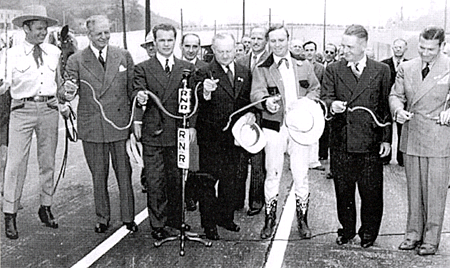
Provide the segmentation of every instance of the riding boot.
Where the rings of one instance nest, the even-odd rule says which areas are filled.
[[[5,221],[5,233],[7,238],[12,239],[16,239],[19,237],[16,225],[16,213],[13,214],[9,213],[4,213]]]
[[[296,198],[296,204],[297,220],[299,233],[301,238],[304,239],[310,239],[311,237],[311,231],[308,226],[307,221],[307,215],[309,204],[309,194],[308,197],[304,200],[299,199],[301,198]]]
[[[265,225],[261,231],[260,238],[265,239],[270,237],[273,235],[275,224],[276,226],[276,218],[277,200],[275,199],[268,204],[266,202],[266,204]]]

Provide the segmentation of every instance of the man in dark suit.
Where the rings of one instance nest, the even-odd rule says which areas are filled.
[[[129,133],[129,128],[124,128],[130,120],[130,99],[132,91],[132,84],[134,65],[132,58],[129,52],[113,46],[108,45],[110,37],[110,23],[106,16],[98,15],[87,19],[86,24],[90,44],[87,48],[72,55],[67,62],[66,71],[72,81],[77,82],[79,99],[78,108],[78,123],[79,137],[83,142],[83,147],[86,160],[92,175],[97,221],[95,232],[104,234],[109,226],[110,218],[110,204],[107,184],[110,156],[118,184],[120,195],[120,208],[122,221],[130,231],[137,231],[138,228],[134,221],[134,197],[131,180],[131,168],[128,156],[126,152],[126,143]],[[96,100],[102,105],[104,112],[103,116]],[[92,87],[80,82],[80,80],[87,81]],[[111,120],[116,126],[109,123],[105,119]]]
[[[172,25],[160,24],[155,26],[152,30],[157,51],[156,56],[135,66],[135,76],[133,84],[133,95],[137,96],[138,104],[147,106],[142,119],[142,134],[141,141],[143,145],[143,157],[148,188],[147,197],[147,203],[149,214],[150,224],[152,228],[152,237],[158,240],[162,240],[172,234],[171,229],[181,229],[181,173],[177,165],[177,128],[182,126],[181,121],[172,118],[162,112],[157,106],[154,101],[150,102],[146,91],[150,91],[158,97],[166,110],[174,115],[178,113],[178,91],[182,86],[183,73],[188,72],[194,73],[195,68],[192,64],[175,58],[173,54],[176,37],[176,30]],[[190,137],[194,137],[195,130],[192,125],[190,129]]]
[[[400,63],[408,60],[403,57],[407,49],[407,42],[403,39],[396,39],[393,43],[392,50],[394,55],[387,59],[381,61],[388,65],[390,69],[391,75],[390,83],[389,87],[390,89],[394,85],[398,67]],[[397,150],[396,159],[399,165],[403,167],[404,166],[403,159],[403,155],[401,151],[400,152],[399,147],[400,141],[397,144]],[[401,139],[402,124],[396,122],[398,141]],[[389,155],[383,158],[382,159],[384,165],[389,164],[392,156],[392,150]]]
[[[251,82],[251,73],[249,69],[234,62],[236,42],[232,34],[218,34],[213,38],[212,45],[214,53],[214,60],[205,67],[197,71],[196,80],[203,82],[203,88],[196,126],[200,151],[200,169],[219,181],[218,192],[218,205],[214,218],[201,219],[207,235],[217,234],[216,224],[230,231],[238,232],[241,228],[234,223],[234,212],[236,205],[236,190],[238,186],[237,175],[237,169],[239,162],[239,155],[242,149],[234,144],[234,139],[230,129],[226,131],[221,130],[227,125],[229,115],[238,109],[250,103],[249,99]]]
[[[397,77],[389,98],[390,107],[396,121],[403,124],[402,135],[400,142],[400,151],[403,152],[405,166],[408,198],[408,209],[407,222],[404,240],[399,246],[399,250],[415,250],[420,255],[434,255],[438,248],[441,236],[450,174],[450,132],[449,128],[450,112],[448,101],[450,84],[449,78],[450,68],[450,59],[441,53],[445,45],[445,32],[443,28],[431,26],[426,28],[420,33],[418,48],[419,57],[399,65]]]
[[[342,226],[338,231],[337,245],[345,244],[356,235],[356,220],[355,191],[357,183],[361,199],[361,226],[358,232],[361,239],[361,247],[366,248],[372,246],[378,235],[383,211],[383,166],[380,157],[386,156],[390,152],[391,132],[391,127],[381,127],[376,124],[370,113],[364,110],[349,110],[356,106],[362,106],[371,110],[380,122],[390,122],[391,118],[388,104],[390,73],[388,65],[367,58],[364,52],[367,45],[368,33],[362,25],[351,25],[345,30],[341,44],[345,58],[327,66],[322,86],[322,98],[327,104],[334,117],[331,122],[331,163],[334,167],[333,172],[337,203],[338,218]]]
[[[265,169],[264,160],[265,162],[264,150],[262,150],[256,154],[252,154],[246,151],[242,152],[240,161],[240,165],[238,173],[239,181],[241,184],[239,188],[238,199],[238,208],[244,207],[245,193],[245,184],[248,173],[248,163],[250,158],[251,168],[249,198],[249,210],[247,211],[247,215],[252,216],[260,213],[264,205],[264,191]],[[237,60],[236,62],[247,67],[253,72],[256,66],[261,63],[269,56],[269,52],[266,50],[267,40],[266,34],[267,28],[257,27],[252,29],[250,36],[251,40],[251,52],[245,56]],[[260,126],[261,120],[261,114],[258,110],[255,114],[256,116],[256,121]]]

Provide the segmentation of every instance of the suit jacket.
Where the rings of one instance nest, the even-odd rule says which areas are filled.
[[[261,127],[263,127],[279,131],[281,125],[284,119],[284,103],[286,103],[285,96],[285,90],[281,75],[278,69],[277,63],[274,60],[273,54],[271,54],[264,62],[256,67],[253,73],[251,96],[251,101],[255,102],[269,96],[276,94],[281,94],[282,100],[280,109],[277,113],[273,114],[267,111],[264,105],[258,105],[256,106],[262,110],[262,122]],[[292,57],[292,60],[296,83],[297,97],[300,98],[307,95],[310,92],[319,90],[320,85],[314,73],[312,64],[307,61],[298,61]]]
[[[421,70],[422,68],[422,62],[421,58],[416,58],[400,64],[398,69],[397,78],[390,95],[389,100],[392,113],[406,104],[406,110],[415,114],[412,118],[403,125],[400,143],[400,150],[406,154],[424,157],[450,157],[450,128],[436,123],[433,117],[438,117],[440,112],[444,110],[450,87],[450,59],[444,55],[439,55],[426,78],[422,80]],[[449,108],[448,102],[445,109]]]
[[[219,79],[217,89],[211,93],[211,100],[205,100],[200,92],[200,105],[196,125],[198,141],[198,145],[218,142],[228,146],[234,146],[234,139],[231,133],[231,127],[226,131],[221,130],[226,126],[230,114],[246,105],[250,103],[251,73],[249,69],[242,65],[235,63],[234,88],[232,86],[225,72],[219,63],[214,59],[211,63],[197,71],[195,81],[202,82],[207,78]],[[240,116],[236,115],[233,121],[235,122]],[[242,113],[245,114],[247,110]]]
[[[188,62],[174,58],[174,64],[169,77],[166,73],[163,67],[158,60],[156,56],[135,66],[135,74],[133,84],[133,96],[136,96],[139,91],[144,90],[148,90],[154,93],[160,100],[165,109],[172,114],[178,115],[178,90],[183,87],[181,82],[183,78],[183,72],[186,70],[193,74],[195,70],[194,65]],[[177,128],[182,126],[182,120],[177,120],[170,117],[165,114],[158,108],[153,100],[149,98],[142,120],[142,143],[151,146],[175,146],[177,139]],[[193,89],[189,83],[189,87]]]
[[[197,70],[208,65],[208,63],[202,60],[198,59],[197,59],[195,63],[195,66]]]
[[[122,127],[127,125],[130,119],[130,98],[132,90],[132,84],[134,69],[134,64],[131,56],[128,51],[112,46],[108,46],[108,51],[106,61],[106,71],[102,66],[92,51],[89,47],[72,55],[68,60],[66,67],[66,71],[69,76],[78,81],[79,89],[78,93],[79,97],[78,110],[78,125],[79,138],[85,141],[92,142],[112,142],[127,139],[129,134],[129,129],[121,130],[117,130],[104,120],[102,116],[98,105],[93,98],[93,93],[89,86],[80,82],[82,80],[87,81],[93,88],[96,97],[103,107],[106,117],[113,121],[117,126]]]
[[[251,69],[251,60],[253,56],[253,52],[250,52],[250,53],[236,60],[236,62],[242,65],[248,67],[246,68]],[[266,60],[270,53],[265,50],[259,59],[254,68],[261,63]],[[252,70],[251,70],[252,72],[254,71]]]
[[[318,62],[315,61],[313,62],[314,72],[320,84],[321,83],[322,83],[323,78],[325,69],[324,65]]]
[[[387,59],[380,61],[388,65],[390,69],[391,74],[390,85],[390,89],[391,89],[395,82],[396,76],[395,64],[393,58],[394,57],[391,57]],[[408,61],[408,59],[404,59],[403,62]]]
[[[339,61],[331,64],[326,69],[322,87],[322,98],[330,109],[332,101],[338,100],[347,102],[347,107],[363,106],[374,112],[378,120],[382,122],[391,122],[392,120],[390,115],[388,101],[390,77],[390,71],[387,65],[367,58],[367,63],[358,81],[352,72],[345,59]],[[332,142],[331,147],[340,148],[345,150],[350,153],[359,153],[378,152],[381,141],[391,143],[392,138],[391,135],[392,128],[390,126],[382,128],[377,126],[369,113],[363,110],[357,110],[351,113],[347,110],[343,113],[335,114],[330,125],[331,132],[330,139]]]

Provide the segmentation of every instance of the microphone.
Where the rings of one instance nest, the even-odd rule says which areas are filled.
[[[187,69],[184,69],[182,74],[182,78],[183,77],[181,82],[183,86],[179,89],[178,93],[178,97],[179,107],[178,112],[185,115],[189,114],[191,111],[191,94],[192,90],[188,87],[188,80],[191,74],[191,70]]]

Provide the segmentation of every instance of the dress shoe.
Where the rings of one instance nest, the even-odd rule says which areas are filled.
[[[330,171],[330,173],[328,173],[327,172],[326,179],[334,179],[333,175]]]
[[[219,223],[218,225],[230,231],[237,232],[241,231],[240,230],[240,227],[236,224],[234,222],[231,222],[227,223]]]
[[[354,238],[355,234],[349,236],[348,234],[346,235],[344,235],[344,231],[343,229],[339,229],[338,232],[338,236],[336,240],[336,243],[339,245],[347,244],[348,242]]]
[[[155,228],[152,232],[151,234],[154,239],[158,240],[162,240],[170,236],[170,235],[165,229],[160,227],[161,228]]]
[[[41,205],[38,212],[39,217],[42,223],[43,222],[47,227],[56,228],[54,229],[58,228],[58,224],[51,213],[50,206],[45,206]]]
[[[109,224],[97,223],[94,229],[95,232],[98,233],[105,233],[109,226]]]
[[[218,234],[217,227],[212,227],[214,228],[206,228],[204,229],[205,233],[207,239],[212,240],[219,240],[220,238],[220,236]]]
[[[12,239],[18,239],[18,233],[16,225],[16,216],[17,214],[6,213],[4,214],[5,222],[5,233],[7,238]]]
[[[433,255],[435,254],[437,250],[437,246],[429,244],[422,244],[418,249],[417,254],[421,256],[429,255]]]
[[[185,202],[186,204],[186,210],[189,211],[195,211],[197,208],[195,201],[191,198],[187,198]]]
[[[122,224],[126,226],[126,229],[130,230],[132,232],[138,232],[138,228],[137,224],[133,221],[134,222],[125,223],[125,222]]]
[[[375,239],[366,239],[368,240],[362,239],[361,242],[361,247],[364,248],[368,248],[372,246],[373,246],[373,245],[375,241]]]
[[[253,216],[259,214],[261,212],[262,208],[262,207],[258,208],[249,208],[248,212],[247,210],[247,215],[249,216]]]
[[[409,239],[405,239],[399,246],[398,248],[401,250],[412,250],[416,248],[417,246],[421,245],[421,241],[416,241]]]

